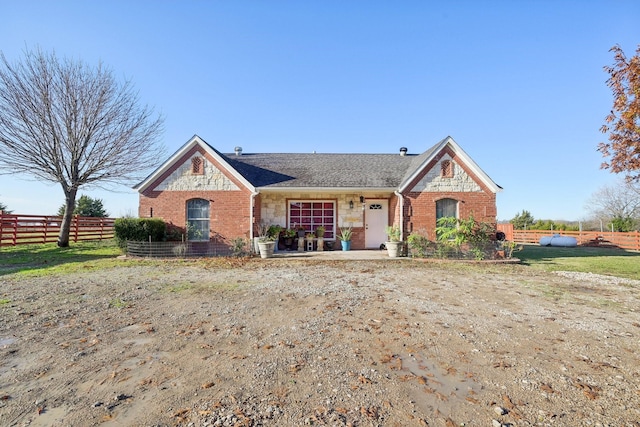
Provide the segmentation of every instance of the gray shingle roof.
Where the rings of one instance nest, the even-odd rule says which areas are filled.
[[[449,145],[488,187],[495,192],[500,191],[501,187],[494,183],[455,142],[451,137],[445,138],[421,154],[346,154],[263,153],[251,154],[223,154],[195,135],[158,168],[134,188],[142,192],[178,163],[188,151],[199,145],[228,167],[230,171],[249,188],[260,189],[280,189],[307,188],[311,190],[326,189],[383,189],[404,191],[425,167],[427,161],[434,158],[438,151]]]
[[[333,154],[273,153],[245,154],[238,155],[232,154],[223,154],[225,160],[246,179],[256,187],[286,188],[290,187],[307,188],[395,188],[399,187],[405,177],[413,171],[415,158],[423,156],[392,154]]]

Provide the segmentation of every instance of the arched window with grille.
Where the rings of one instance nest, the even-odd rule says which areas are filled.
[[[192,199],[187,202],[187,237],[189,241],[209,241],[210,202],[204,199]]]

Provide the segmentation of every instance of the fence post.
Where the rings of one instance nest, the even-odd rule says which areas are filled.
[[[18,224],[18,218],[17,216],[13,216],[12,219],[12,224],[13,228],[12,235],[12,243],[14,246],[18,244],[17,240]]]
[[[74,215],[73,218],[73,222],[75,230],[74,231],[74,242],[77,243],[78,239],[79,224],[78,221],[78,215]]]
[[[43,222],[44,222],[43,233],[43,239],[42,243],[44,244],[47,242],[48,234],[48,226],[49,224],[48,217],[45,216]]]

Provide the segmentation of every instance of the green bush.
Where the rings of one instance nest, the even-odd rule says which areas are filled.
[[[165,240],[166,230],[166,225],[163,220],[156,218],[118,218],[114,224],[115,239],[119,247],[126,248],[126,240],[137,241],[148,241],[150,237],[152,241],[161,241]]]
[[[495,245],[493,241],[495,234],[495,226],[491,223],[476,221],[471,215],[466,219],[458,219],[454,217],[443,217],[437,220],[436,234],[438,247],[435,253],[447,257],[451,257],[466,258],[471,257],[477,260],[481,260],[491,256],[495,250]]]
[[[410,252],[410,256],[413,257],[423,258],[428,256],[430,252],[430,247],[432,246],[432,242],[428,238],[425,232],[412,232],[407,239],[408,245]]]

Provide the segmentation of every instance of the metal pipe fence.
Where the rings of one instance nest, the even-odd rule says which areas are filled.
[[[227,245],[213,241],[199,242],[185,241],[187,242],[159,242],[137,241],[127,241],[126,244],[127,255],[136,257],[161,258],[184,258],[205,257],[228,256],[232,255],[232,249]]]

